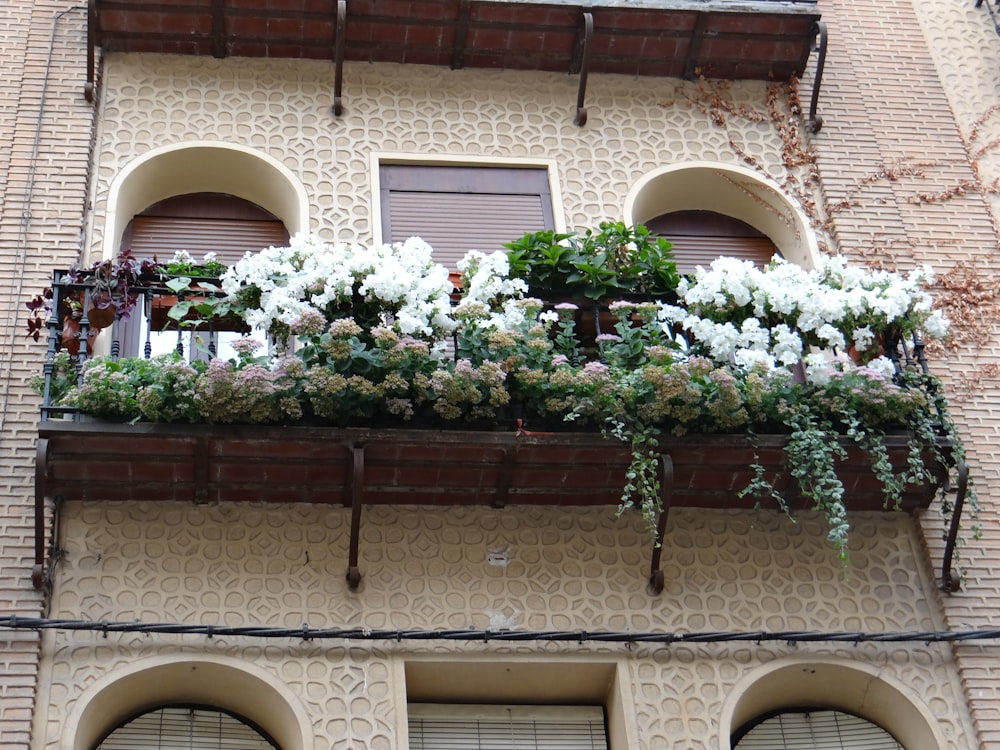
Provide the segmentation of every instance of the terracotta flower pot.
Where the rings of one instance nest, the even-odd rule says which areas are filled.
[[[100,307],[96,306],[92,307],[88,310],[88,321],[92,329],[100,329],[110,327],[114,322],[116,314],[116,309],[114,305],[110,305],[106,307]]]
[[[82,336],[80,321],[72,316],[64,316],[62,321],[61,340],[61,347],[74,357],[80,353],[80,340]],[[93,352],[94,342],[100,330],[99,328],[91,326],[88,331],[87,335],[86,350],[89,354]]]

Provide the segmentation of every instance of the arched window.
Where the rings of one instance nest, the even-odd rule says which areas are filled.
[[[767,265],[775,255],[781,254],[770,238],[746,222],[727,215],[708,210],[683,210],[662,214],[647,221],[646,226],[653,234],[666,238],[671,242],[674,259],[681,274],[693,273],[699,265],[706,268],[712,261],[721,256],[729,256],[750,260],[760,267]]]
[[[733,735],[732,750],[815,750],[820,747],[826,750],[906,750],[887,731],[863,718],[844,712],[832,710],[805,708],[786,710],[755,719],[743,727]]]
[[[655,168],[635,181],[626,196],[623,214],[627,223],[647,225],[655,234],[668,237],[674,244],[680,272],[689,273],[698,265],[706,266],[719,255],[733,255],[751,259],[763,265],[777,252],[790,262],[809,268],[814,266],[819,256],[817,240],[806,213],[778,184],[753,170],[740,166],[716,162],[696,161]]]
[[[234,264],[247,252],[255,252],[267,247],[287,245],[290,236],[281,220],[262,207],[248,200],[224,193],[200,192],[175,196],[156,202],[133,217],[123,233],[121,247],[131,249],[133,256],[140,259],[150,257],[167,264],[177,251],[187,251],[197,264],[207,253],[214,252],[220,262]],[[151,311],[152,330],[146,331],[145,311],[126,322],[121,333],[123,354],[136,356],[143,348],[148,337],[152,354],[163,354],[174,350],[178,345],[178,332],[162,332],[165,311]],[[219,354],[227,341],[238,336],[215,333],[205,344]],[[180,343],[188,354],[198,355],[191,333],[181,332]],[[210,337],[203,330],[194,335],[203,340]]]
[[[127,226],[122,239],[122,248],[130,248],[136,258],[155,257],[162,263],[167,263],[177,250],[185,250],[198,262],[207,252],[216,252],[219,260],[226,263],[234,263],[248,251],[255,251],[273,245],[286,245],[290,236],[281,220],[260,206],[245,199],[223,193],[201,192],[174,196],[157,202],[137,214]]]
[[[244,750],[279,750],[278,746],[265,732],[248,720],[234,714],[205,706],[166,706],[131,717],[110,732],[95,746],[94,750],[146,750],[150,748],[168,748],[172,750],[230,750],[235,747]]]

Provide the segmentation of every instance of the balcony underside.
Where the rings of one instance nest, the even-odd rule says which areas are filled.
[[[579,72],[586,33],[584,14],[590,14],[593,26],[588,52],[590,72],[687,78],[786,80],[803,74],[815,33],[813,25],[820,17],[814,0],[763,0],[696,2],[689,0],[607,4],[462,0],[348,0],[340,11],[342,22],[338,22],[338,0],[175,0],[155,3],[118,0],[91,0],[90,43],[109,51],[250,57],[336,59],[339,34],[342,59],[367,62],[388,62],[463,67]]]
[[[621,444],[592,433],[501,431],[125,424],[47,420],[40,425],[36,473],[36,563],[33,575],[36,587],[44,584],[45,497],[61,501],[119,501],[135,499],[203,503],[254,501],[260,502],[337,504],[352,508],[347,578],[352,589],[360,583],[359,542],[363,506],[375,504],[465,505],[477,504],[502,507],[508,504],[571,506],[615,505],[619,502],[631,453]],[[756,447],[743,435],[713,435],[662,439],[662,506],[656,537],[662,540],[670,507],[719,508],[752,508],[756,500],[738,496],[752,478],[751,465],[757,460],[794,508],[804,503],[792,492],[783,436],[761,436]],[[844,443],[849,455],[838,469],[850,510],[884,510],[883,487],[872,472],[866,455]],[[909,511],[927,506],[946,477],[943,466],[938,475],[924,485],[908,487],[899,509]],[[664,586],[659,544],[652,545],[649,585],[657,594]],[[904,465],[907,457],[905,436],[885,438],[894,466]],[[773,499],[763,506],[778,508]]]

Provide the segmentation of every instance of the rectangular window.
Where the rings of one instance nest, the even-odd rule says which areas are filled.
[[[475,705],[410,703],[409,708],[409,750],[542,750],[608,750],[603,710],[600,706]]]
[[[527,232],[555,228],[548,169],[538,167],[417,165],[413,164],[381,164],[379,168],[380,196],[383,241],[396,243],[418,235],[432,246],[436,261],[451,268],[470,250],[480,250],[487,253],[503,249],[503,244],[518,238]]]
[[[634,709],[628,688],[628,662],[582,662],[570,660],[524,661],[499,658],[493,661],[435,660],[409,660],[403,665],[410,750],[626,750],[639,744],[632,728]]]

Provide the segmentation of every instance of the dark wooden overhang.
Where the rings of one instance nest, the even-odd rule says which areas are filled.
[[[820,26],[816,0],[641,0],[637,2],[573,3],[556,0],[525,2],[504,0],[205,0],[89,0],[90,69],[87,84],[93,92],[93,47],[100,47],[106,52],[170,53],[196,55],[326,59],[337,61],[337,98],[343,60],[580,73],[582,100],[587,72],[683,78],[749,79],[785,81],[802,75]]]
[[[363,506],[376,504],[475,505],[616,506],[619,502],[631,453],[625,446],[592,433],[540,433],[447,430],[125,424],[47,420],[40,424],[36,476],[36,586],[43,581],[45,501],[125,501],[310,503],[340,505],[353,509],[347,577],[353,589],[359,581],[359,535]],[[658,537],[663,538],[668,508],[754,508],[755,500],[738,496],[752,478],[755,456],[793,507],[803,507],[802,499],[791,492],[785,436],[759,436],[756,447],[742,435],[690,435],[661,439],[663,511],[659,520]],[[845,441],[849,456],[838,468],[849,510],[884,511],[883,487],[871,470],[869,458]],[[927,508],[946,476],[943,466],[923,485],[907,487],[900,510]],[[888,436],[885,441],[895,466],[904,466],[908,456],[906,436]],[[650,585],[657,592],[663,587],[659,545],[651,539]],[[777,510],[777,502],[765,500],[761,507]]]

